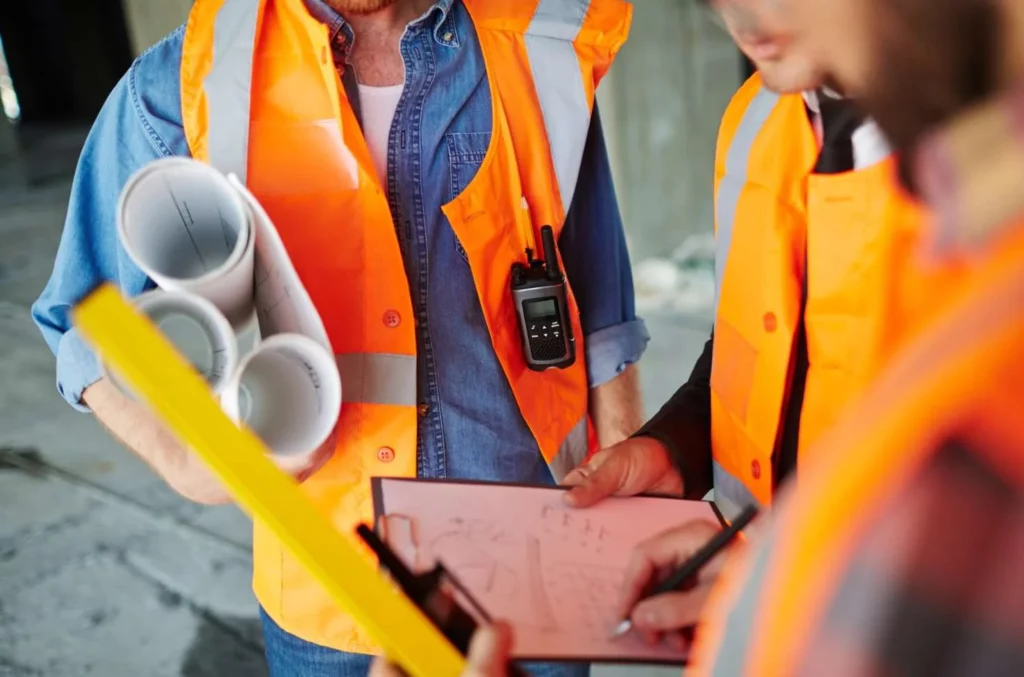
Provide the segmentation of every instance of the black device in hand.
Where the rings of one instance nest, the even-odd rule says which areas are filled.
[[[718,532],[677,570],[662,582],[652,587],[641,599],[645,599],[678,590],[692,587],[700,570],[725,548],[758,514],[758,509],[754,506],[747,506],[728,527]],[[613,632],[613,637],[624,635],[632,629],[632,622],[627,618],[620,623]]]
[[[528,264],[518,262],[513,265],[511,273],[511,291],[518,319],[526,364],[531,370],[542,371],[553,368],[564,369],[574,364],[576,358],[575,343],[569,312],[567,289],[564,275],[560,268],[552,226],[543,226],[540,231],[545,260],[533,258],[532,249],[526,249]]]
[[[361,523],[357,528],[357,534],[371,549],[377,557],[381,566],[401,589],[424,613],[462,655],[467,655],[472,638],[479,626],[476,617],[487,623],[491,622],[490,617],[460,582],[438,562],[432,570],[423,574],[417,574],[410,570],[382,539],[371,528]],[[514,664],[509,664],[507,671],[508,677],[529,677],[526,673]],[[463,597],[472,608],[475,616],[460,605],[456,595]]]

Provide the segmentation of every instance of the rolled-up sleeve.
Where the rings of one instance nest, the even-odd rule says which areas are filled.
[[[116,231],[116,211],[120,192],[133,173],[153,160],[183,148],[184,138],[180,131],[180,101],[176,68],[180,62],[180,34],[175,33],[138,59],[108,97],[84,144],[73,181],[67,214],[52,273],[43,291],[32,307],[32,317],[56,358],[56,378],[58,391],[71,406],[80,411],[89,411],[81,400],[83,392],[101,377],[100,366],[95,354],[71,323],[70,312],[74,305],[104,281],[115,282],[128,297],[138,295],[150,284],[144,273],[130,260],[118,242]]]
[[[589,386],[593,388],[612,380],[630,365],[639,361],[647,346],[649,336],[644,321],[636,316],[632,272],[623,225],[617,201],[599,113],[595,106],[576,190],[558,243],[566,273],[579,306],[583,330]]]

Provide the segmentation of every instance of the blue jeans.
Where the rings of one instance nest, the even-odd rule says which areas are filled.
[[[265,648],[270,677],[366,677],[373,660],[372,656],[342,652],[308,642],[288,633],[281,628],[261,609]],[[589,677],[589,664],[564,664],[528,664],[523,667],[532,675],[539,677]]]

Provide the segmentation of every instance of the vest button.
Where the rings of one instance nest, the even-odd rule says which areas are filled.
[[[761,466],[758,460],[754,459],[751,464],[751,469],[752,475],[755,480],[759,480],[761,476]]]
[[[395,457],[395,453],[393,449],[389,447],[381,447],[377,453],[377,457],[380,462],[385,463],[389,463],[393,461]]]
[[[777,319],[774,313],[768,311],[763,317],[763,324],[764,328],[768,333],[772,333],[776,331],[777,327]]]
[[[386,327],[395,328],[401,324],[401,318],[399,313],[394,310],[389,310],[384,313],[383,322]]]

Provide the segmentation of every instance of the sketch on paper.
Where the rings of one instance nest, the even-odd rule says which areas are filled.
[[[525,532],[513,533],[489,520],[450,518],[441,533],[409,550],[410,536],[392,539],[397,551],[416,555],[405,557],[414,562],[417,570],[427,570],[439,561],[473,594],[486,610],[499,610],[503,618],[544,633],[567,633],[605,638],[614,620],[614,605],[621,581],[621,572],[614,568],[564,561],[556,554],[545,555],[544,541],[572,543],[574,549],[600,555],[609,530],[580,514],[545,506],[540,511],[541,536]],[[524,567],[511,566],[525,556]]]
[[[387,540],[401,557],[421,572],[441,562],[490,616],[509,622],[515,629],[517,657],[544,660],[550,658],[592,661],[634,659],[680,663],[686,654],[663,646],[649,646],[638,637],[610,641],[610,634],[619,620],[616,608],[630,551],[638,543],[682,522],[695,519],[716,519],[708,503],[644,497],[606,503],[582,512],[563,505],[561,493],[548,489],[508,485],[426,482],[382,478],[374,480],[379,517],[386,516]],[[392,517],[408,516],[409,524],[399,528],[410,533],[403,539],[391,526]]]

